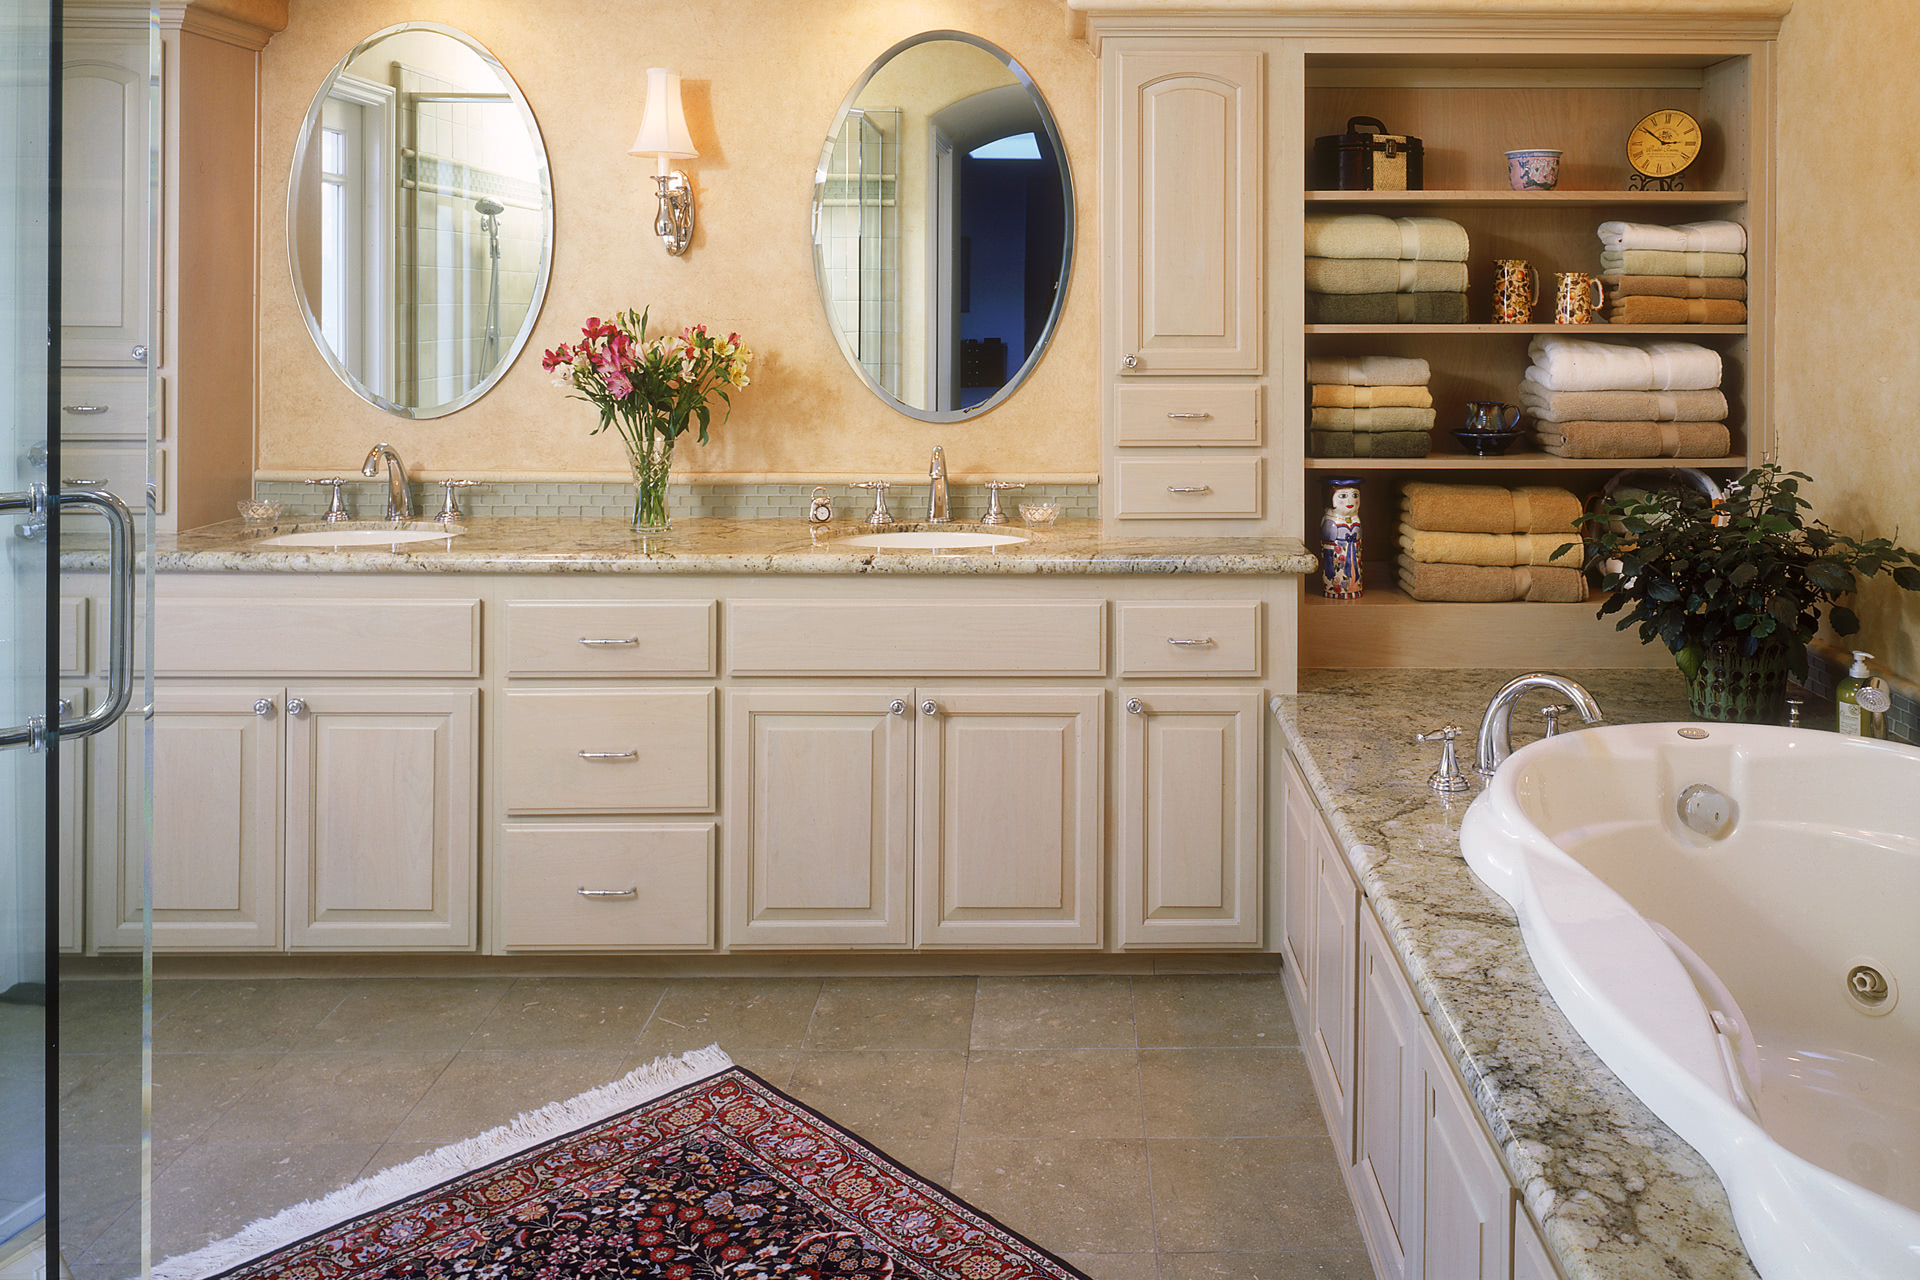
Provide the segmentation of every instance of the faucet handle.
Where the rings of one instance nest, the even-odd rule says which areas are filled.
[[[891,486],[891,482],[882,480],[857,481],[850,484],[850,488],[870,490],[874,495],[874,507],[866,522],[870,527],[883,528],[894,524],[894,519],[887,506],[886,499],[886,492]]]
[[[445,524],[454,523],[464,517],[457,501],[455,489],[475,486],[482,482],[469,479],[457,479],[447,478],[437,482],[443,487],[445,494],[443,506],[435,518],[436,523]]]
[[[1458,725],[1448,724],[1438,729],[1416,734],[1415,742],[1422,744],[1438,741],[1442,746],[1440,765],[1428,780],[1429,790],[1445,795],[1457,794],[1469,790],[1470,782],[1459,768],[1455,741],[1465,730]]]
[[[351,515],[345,507],[342,496],[342,486],[350,482],[347,478],[337,476],[328,478],[311,478],[303,480],[304,484],[317,486],[324,485],[332,487],[331,500],[323,519],[327,522],[339,522],[351,519]]]
[[[987,525],[999,525],[1008,523],[1008,518],[1002,511],[1000,505],[1000,491],[1004,489],[1022,489],[1026,487],[1026,482],[994,481],[987,481],[984,486],[990,493],[990,509],[980,522]]]
[[[1561,731],[1559,727],[1559,717],[1572,709],[1569,705],[1556,703],[1542,707],[1540,712],[1546,722],[1545,737],[1550,738],[1558,735]]]

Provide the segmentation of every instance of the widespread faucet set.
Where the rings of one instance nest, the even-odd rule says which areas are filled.
[[[1585,723],[1592,724],[1604,719],[1598,703],[1582,685],[1566,677],[1549,673],[1532,673],[1511,680],[1492,697],[1484,714],[1477,736],[1475,772],[1484,780],[1490,779],[1511,753],[1511,718],[1514,707],[1522,695],[1534,690],[1549,690],[1568,700],[1571,705],[1554,704],[1542,709],[1548,738],[1560,733],[1558,718],[1569,710],[1577,710]],[[1451,724],[1415,736],[1416,743],[1440,742],[1443,751],[1440,766],[1429,779],[1429,790],[1445,795],[1468,791],[1471,782],[1458,768],[1455,739],[1467,731]]]
[[[927,511],[924,522],[933,526],[952,522],[946,462],[943,446],[935,445],[932,451],[929,468],[929,490]],[[895,524],[895,517],[887,506],[886,493],[894,482],[873,480],[853,482],[849,487],[871,491],[874,496],[874,506],[865,523],[871,528],[882,529]],[[1024,482],[1002,481],[988,481],[984,486],[990,493],[989,511],[978,522],[987,525],[1002,525],[1010,522],[1000,506],[1001,490],[1025,488]]]
[[[388,442],[380,442],[370,450],[363,464],[362,475],[370,479],[378,477],[380,464],[384,461],[387,467],[388,499],[383,519],[397,523],[409,522],[417,518],[405,467],[396,450]],[[342,487],[350,482],[349,477],[338,476],[304,480],[305,484],[332,487],[331,500],[323,518],[326,523],[344,522],[353,519],[343,500]],[[456,489],[480,483],[464,479],[445,479],[437,481],[445,491],[443,506],[434,518],[436,523],[447,525],[457,523],[463,516],[456,498]]]

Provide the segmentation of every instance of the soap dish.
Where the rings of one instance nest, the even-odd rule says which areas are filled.
[[[1059,516],[1062,508],[1058,501],[1024,501],[1019,504],[1019,511],[1024,523],[1030,528],[1046,528],[1051,526]]]
[[[1461,429],[1452,432],[1466,453],[1481,456],[1503,456],[1510,446],[1526,432],[1523,428],[1517,427],[1511,430],[1495,431],[1476,431]]]
[[[237,501],[236,506],[244,523],[249,526],[271,525],[278,522],[285,511],[284,504],[277,501],[254,499]]]

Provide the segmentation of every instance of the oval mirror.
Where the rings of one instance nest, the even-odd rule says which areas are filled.
[[[397,415],[429,419],[453,412],[485,394],[512,364],[529,337],[547,287],[555,215],[546,152],[527,100],[496,58],[468,35],[439,23],[413,22],[383,29],[349,52],[319,87],[297,140],[289,185],[288,238],[292,280],[310,332],[334,371],[363,398]]]
[[[816,172],[812,235],[817,279],[828,322],[853,369],[882,400],[920,421],[947,422],[974,416],[1004,401],[1039,362],[1053,333],[1066,292],[1072,262],[1074,199],[1066,154],[1052,115],[1028,74],[1006,52],[970,34],[936,30],[889,48],[863,75],[839,110]]]

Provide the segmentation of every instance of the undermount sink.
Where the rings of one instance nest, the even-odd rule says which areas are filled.
[[[959,530],[919,530],[859,535],[838,540],[841,545],[856,547],[901,550],[946,550],[992,548],[1023,543],[1030,540],[1023,535]]]
[[[465,529],[456,525],[410,523],[377,527],[328,528],[297,531],[261,539],[256,545],[267,547],[300,548],[333,547],[379,547],[442,540],[462,534]]]

